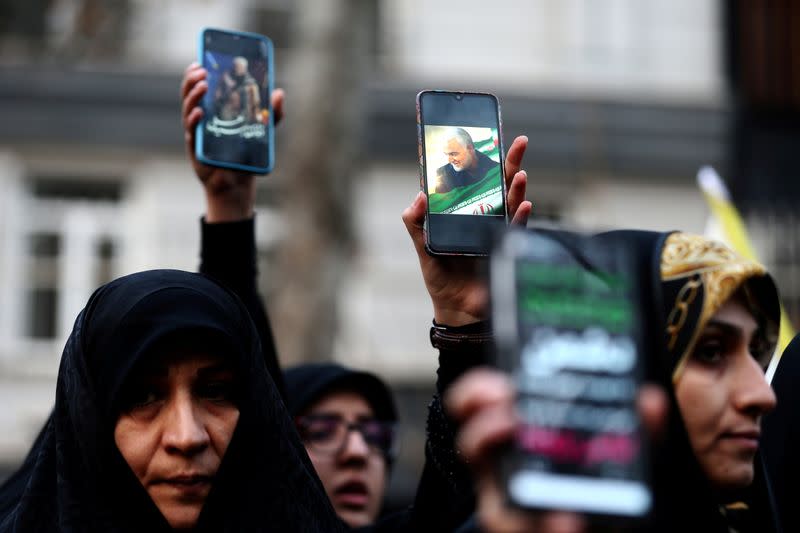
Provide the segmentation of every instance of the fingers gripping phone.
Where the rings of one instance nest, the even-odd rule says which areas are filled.
[[[568,510],[604,517],[641,518],[649,512],[653,500],[649,482],[648,452],[636,407],[636,395],[644,375],[640,319],[642,306],[636,291],[638,273],[623,246],[609,246],[581,236],[551,232],[508,231],[491,257],[490,268],[493,319],[499,366],[512,375],[518,390],[516,405],[521,424],[510,449],[502,456],[501,478],[510,501],[523,508]]]
[[[274,165],[274,124],[270,99],[273,86],[273,46],[269,39],[262,35],[206,28],[199,35],[199,61],[208,73],[208,89],[203,101],[204,116],[196,128],[195,156],[204,164],[262,174],[270,173]]]
[[[417,116],[421,187],[429,199],[425,223],[425,243],[428,253],[436,255],[487,255],[491,247],[492,236],[497,229],[507,224],[505,200],[504,160],[499,103],[494,95],[482,93],[436,91],[422,91],[417,96]]]

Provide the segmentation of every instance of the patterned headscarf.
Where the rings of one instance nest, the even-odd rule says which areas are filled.
[[[661,257],[661,275],[666,321],[665,331],[667,352],[673,373],[673,382],[677,380],[702,331],[709,320],[731,296],[741,289],[748,307],[755,317],[772,347],[776,346],[780,313],[776,288],[771,278],[761,264],[744,258],[720,243],[701,236],[677,232],[670,234],[663,247]]]

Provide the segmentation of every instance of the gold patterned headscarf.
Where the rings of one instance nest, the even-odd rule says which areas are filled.
[[[742,288],[748,305],[759,321],[769,342],[776,343],[779,320],[779,310],[777,292],[771,278],[761,264],[744,258],[720,243],[701,236],[677,232],[669,235],[662,250],[661,259],[661,278],[666,316],[666,346],[673,368],[672,379],[677,380],[702,331],[709,320],[735,292]]]

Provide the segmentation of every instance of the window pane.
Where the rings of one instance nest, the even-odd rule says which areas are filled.
[[[113,240],[108,237],[104,237],[97,243],[96,254],[97,259],[96,282],[98,286],[107,283],[113,279],[113,261],[115,253],[115,248]]]
[[[28,305],[29,313],[28,328],[28,336],[41,339],[51,339],[55,337],[56,333],[56,312],[58,296],[56,290],[52,288],[35,288],[28,291]]]
[[[33,193],[37,198],[46,199],[81,200],[118,202],[122,194],[121,184],[115,181],[99,181],[61,177],[62,178],[38,178],[33,180],[32,187]]]
[[[37,258],[58,258],[60,251],[60,236],[56,234],[44,233],[39,234],[34,234],[29,237],[28,247],[30,255]]]

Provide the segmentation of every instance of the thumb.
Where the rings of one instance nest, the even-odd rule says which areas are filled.
[[[424,222],[427,205],[425,194],[420,191],[410,206],[405,209],[402,214],[402,219],[418,253],[424,253]]]

